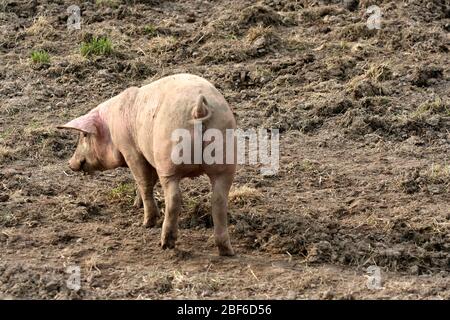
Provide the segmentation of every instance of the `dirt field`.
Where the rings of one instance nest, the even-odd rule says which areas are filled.
[[[221,1],[135,1],[113,0],[92,1],[0,0],[0,298],[71,299],[263,298],[288,299],[450,299],[450,103],[449,49],[450,9],[447,0],[361,1],[265,0],[257,3],[245,0]],[[230,199],[230,230],[236,258],[219,257],[214,243],[209,206],[209,183],[205,177],[185,181],[178,249],[163,251],[159,246],[162,218],[155,230],[141,227],[143,211],[133,207],[134,184],[129,170],[121,169],[88,176],[72,173],[66,164],[76,145],[76,134],[56,130],[56,126],[82,114],[130,86],[141,86],[164,76],[185,71],[205,77],[222,92],[234,110],[240,128],[280,128],[280,170],[274,177],[262,177],[257,166],[245,165],[239,168]],[[94,37],[106,37],[112,42],[112,52],[84,57],[79,48]],[[82,30],[67,30],[68,7],[74,3],[81,7]],[[370,30],[366,25],[368,7],[374,3],[382,9],[381,29]],[[81,267],[81,289],[77,292],[66,287],[67,266]],[[367,267],[378,266],[381,270],[381,289],[369,289]],[[49,60],[31,57],[33,51],[47,51]],[[162,192],[158,185],[157,201],[164,212]]]

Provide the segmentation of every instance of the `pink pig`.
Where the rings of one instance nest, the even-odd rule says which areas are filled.
[[[177,142],[171,139],[172,132],[176,129],[186,129],[193,133],[195,120],[201,122],[203,129],[215,128],[221,131],[224,137],[226,129],[236,129],[236,124],[232,111],[224,98],[212,84],[200,77],[188,74],[179,74],[163,78],[140,88],[132,87],[96,107],[87,114],[73,120],[57,128],[64,129],[73,129],[80,132],[77,148],[69,163],[69,167],[75,171],[85,171],[106,170],[121,167],[129,167],[136,181],[144,206],[144,226],[153,227],[160,214],[154,199],[153,190],[159,177],[165,197],[165,215],[162,229],[161,244],[163,249],[174,248],[177,237],[178,219],[181,209],[181,194],[179,184],[183,177],[193,177],[205,174],[209,177],[212,185],[212,214],[214,225],[215,241],[221,255],[234,255],[227,228],[227,209],[228,195],[236,169],[235,161],[231,164],[174,164],[171,158],[172,149]],[[202,142],[203,148],[208,143]]]

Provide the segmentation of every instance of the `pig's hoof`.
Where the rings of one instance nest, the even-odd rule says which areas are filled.
[[[165,242],[167,243],[162,243],[161,246],[163,250],[170,249],[174,249],[175,247],[175,242]]]
[[[222,256],[234,256],[235,254],[235,253],[232,247],[219,247],[219,255]]]
[[[171,249],[175,248],[175,244],[176,240],[174,237],[165,237],[161,242],[161,246],[163,250],[167,249]]]
[[[145,220],[143,222],[143,227],[146,228],[152,228],[156,226],[156,217],[155,219],[151,219]]]
[[[138,209],[143,207],[143,202],[140,196],[136,196],[135,200],[134,201],[133,205],[135,208],[139,208]]]

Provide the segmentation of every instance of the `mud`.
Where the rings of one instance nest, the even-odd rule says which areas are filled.
[[[377,1],[298,1],[266,0],[255,3],[251,1],[26,1],[4,0],[0,6],[0,298],[69,299],[263,298],[292,299],[450,299],[450,165],[449,161],[450,133],[448,26],[450,22],[450,9],[445,0]],[[133,207],[134,185],[130,173],[124,169],[84,176],[70,172],[66,164],[75,146],[77,137],[54,127],[85,112],[130,86],[141,86],[166,75],[187,71],[204,77],[216,85],[232,106],[240,128],[280,128],[280,171],[273,177],[261,177],[258,166],[240,166],[230,198],[229,218],[231,237],[238,256],[226,259],[218,256],[213,240],[209,184],[205,177],[185,181],[178,249],[163,252],[159,246],[162,217],[154,230],[141,227],[142,209]],[[114,48],[110,55],[82,57],[80,45],[96,36],[110,39]],[[81,30],[67,30],[67,6],[79,4],[83,17]],[[366,9],[374,3],[382,9],[382,25],[380,30],[368,30]],[[75,291],[66,286],[68,265],[81,267],[81,290]],[[369,266],[379,266],[381,273],[380,289],[367,288]],[[49,63],[33,63],[30,58],[32,50],[46,50],[51,57]],[[158,185],[156,199],[164,213],[163,193]]]

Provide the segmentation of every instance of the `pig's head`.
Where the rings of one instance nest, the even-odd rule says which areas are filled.
[[[73,120],[64,125],[57,127],[60,129],[69,129],[80,133],[76,150],[69,161],[69,166],[71,170],[89,172],[113,169],[124,165],[124,161],[123,157],[112,142],[110,132],[108,126],[100,116],[98,110],[93,110],[87,114]]]

